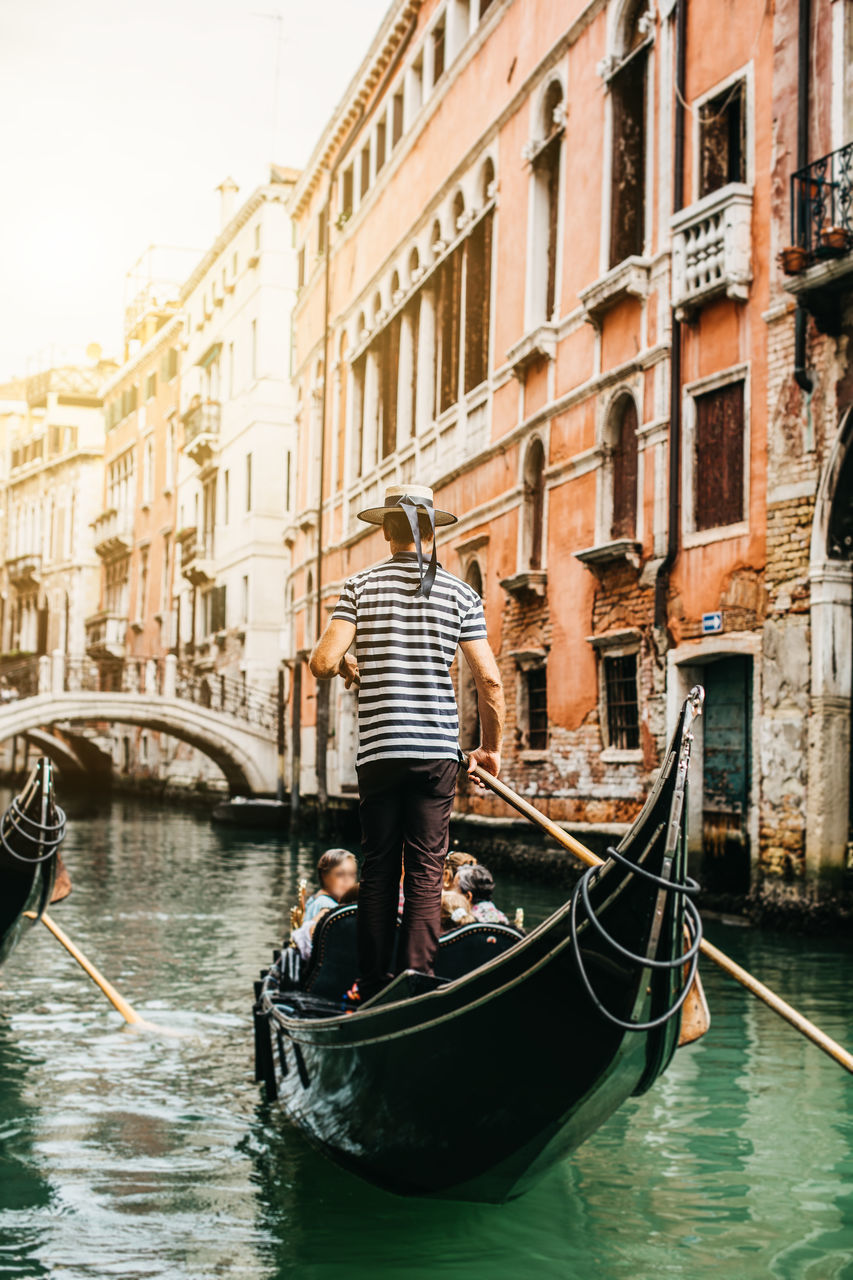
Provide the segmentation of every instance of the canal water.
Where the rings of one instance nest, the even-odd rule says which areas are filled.
[[[711,1034],[683,1052],[649,1094],[634,1100],[524,1198],[504,1207],[403,1200],[368,1187],[329,1165],[260,1096],[251,1078],[250,983],[280,938],[296,881],[311,870],[317,849],[211,827],[204,817],[117,800],[108,810],[75,817],[65,846],[75,893],[53,910],[57,920],[147,1018],[180,1034],[171,1036],[129,1031],[43,927],[31,931],[0,975],[0,1276],[80,1280],[92,1277],[275,1280],[279,1277],[426,1277],[587,1280],[725,1279],[853,1280],[853,1079],[710,967],[704,975],[714,1020]],[[853,949],[839,942],[768,935],[717,924],[708,929],[713,939],[850,1048]],[[560,891],[500,877],[500,898],[506,907],[523,906],[530,925],[554,907]],[[436,1080],[463,1131],[478,1088],[460,1060],[456,1080]]]

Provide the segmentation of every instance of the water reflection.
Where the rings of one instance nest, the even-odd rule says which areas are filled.
[[[78,1280],[109,1275],[197,1280],[223,1275],[269,1280],[293,1276],[433,1276],[631,1280],[653,1276],[853,1280],[853,1091],[841,1070],[714,970],[704,975],[714,1018],[711,1036],[679,1054],[669,1073],[648,1095],[632,1101],[576,1154],[521,1200],[502,1207],[402,1200],[361,1184],[318,1156],[277,1110],[260,1103],[252,1079],[248,1002],[252,979],[279,942],[296,882],[312,873],[317,850],[246,832],[210,828],[202,817],[119,802],[106,811],[75,816],[67,845],[76,891],[55,913],[65,928],[148,1019],[181,1030],[180,1038],[130,1033],[44,930],[31,933],[0,976],[0,1275]],[[837,1038],[849,1040],[848,1000],[853,954],[837,945],[717,929],[713,939],[763,976]],[[560,892],[500,878],[504,907],[524,906],[529,924],[548,913]],[[436,1081],[463,1124],[477,1090],[461,1062],[458,1081]]]

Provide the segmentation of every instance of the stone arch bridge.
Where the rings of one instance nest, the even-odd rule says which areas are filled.
[[[52,745],[47,731],[55,726],[99,722],[139,726],[166,733],[199,749],[221,768],[233,794],[274,794],[279,773],[277,699],[270,692],[246,685],[241,679],[212,673],[205,675],[181,667],[172,654],[162,659],[112,659],[100,662],[87,658],[68,658],[60,651],[48,656],[30,658],[0,670],[0,741],[19,735],[29,737],[50,755]],[[57,740],[60,764],[63,747]]]

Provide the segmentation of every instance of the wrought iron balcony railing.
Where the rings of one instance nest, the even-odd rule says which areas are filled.
[[[184,416],[185,434],[184,438],[186,446],[200,436],[218,436],[220,427],[221,407],[219,403],[214,401],[208,401],[193,405]]]
[[[805,251],[809,261],[844,256],[853,249],[853,141],[791,174],[791,243]]]

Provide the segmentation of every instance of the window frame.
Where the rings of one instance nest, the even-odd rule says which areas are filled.
[[[745,144],[745,185],[754,186],[755,177],[754,72],[754,61],[750,60],[691,100],[692,121],[691,140],[694,162],[692,168],[691,188],[692,204],[700,199],[701,167],[701,110],[706,103],[723,93],[740,79],[745,82],[744,106],[745,120],[744,124]],[[715,193],[726,188],[716,188]]]
[[[681,528],[682,546],[689,548],[728,539],[746,536],[750,533],[749,511],[750,495],[751,423],[751,389],[750,362],[744,362],[684,385],[682,389],[682,421],[683,427]],[[743,520],[733,523],[700,530],[695,525],[696,398],[736,382],[743,381]]]
[[[589,641],[596,653],[599,723],[602,746],[600,757],[604,763],[639,764],[643,762],[642,735],[641,660],[641,635],[634,628],[609,635],[589,637]],[[623,748],[612,745],[610,738],[610,728],[609,703],[606,674],[606,658],[636,657],[637,714],[639,742],[637,748]]]

